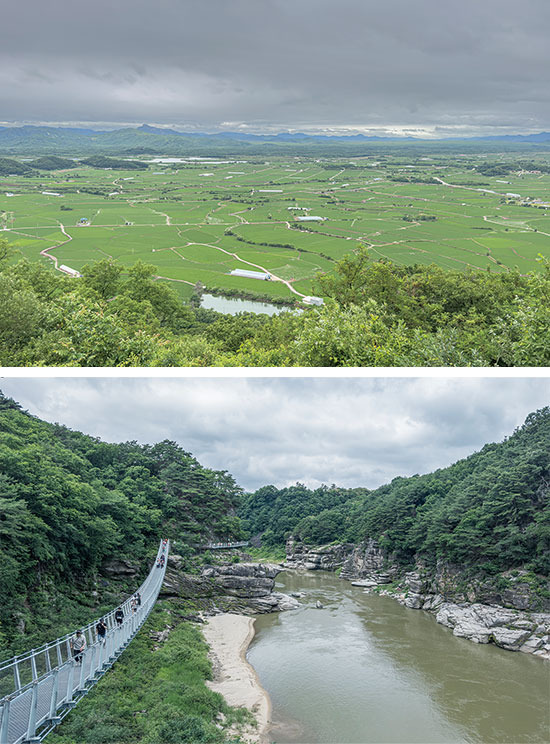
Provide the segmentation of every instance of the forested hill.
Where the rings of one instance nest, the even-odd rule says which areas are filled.
[[[318,543],[332,541],[336,533],[341,532],[339,513],[350,513],[349,509],[362,502],[364,496],[369,492],[365,489],[345,489],[334,486],[328,487],[324,485],[314,490],[309,489],[299,482],[295,486],[279,489],[272,485],[264,486],[245,498],[239,511],[239,515],[243,521],[243,527],[253,536],[261,534],[262,545],[273,546],[283,545],[287,536],[296,531],[298,525],[313,517],[318,525],[314,541]]]
[[[550,574],[550,407],[528,415],[524,425],[501,443],[488,444],[479,452],[448,467],[423,476],[399,477],[372,492],[359,492],[344,499],[338,492],[320,489],[310,491],[304,487],[278,490],[272,486],[259,489],[248,497],[241,510],[246,525],[256,532],[263,532],[265,542],[272,544],[283,544],[285,537],[291,533],[312,544],[328,543],[333,541],[357,543],[368,537],[378,540],[382,547],[402,563],[412,563],[416,555],[432,566],[438,558],[491,573],[522,566],[541,574]],[[326,508],[332,492],[337,500],[332,508]]]
[[[317,276],[313,293],[326,299],[322,307],[304,307],[302,314],[284,313],[270,317],[261,313],[240,313],[233,317],[184,303],[174,288],[156,276],[157,267],[137,261],[131,268],[109,258],[82,266],[79,280],[27,259],[17,260],[6,240],[0,238],[0,363],[4,366],[150,366],[307,367],[464,366],[550,366],[550,262],[541,259],[541,271],[523,276],[518,270],[504,272],[460,271],[425,265],[401,266],[373,258],[365,248],[342,258],[330,273]],[[272,301],[271,297],[252,294],[255,299]],[[200,304],[200,296],[195,293],[192,303]]]
[[[82,606],[93,618],[101,599],[93,599],[102,583],[97,581],[101,565],[113,559],[124,558],[147,571],[160,535],[174,538],[180,553],[209,537],[240,537],[240,522],[234,515],[242,492],[229,473],[205,469],[190,455],[173,442],[166,441],[150,446],[135,443],[110,444],[59,425],[49,424],[21,410],[16,402],[0,394],[0,648],[13,648],[15,629],[25,630],[26,638],[43,638],[42,626],[52,625],[56,631],[62,631],[66,623],[83,621]]]

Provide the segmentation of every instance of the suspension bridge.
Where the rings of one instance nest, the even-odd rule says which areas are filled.
[[[70,647],[75,632],[66,635],[29,652],[13,657],[0,665],[0,744],[35,744],[42,741],[47,735],[100,679],[125,649],[140,629],[154,606],[164,579],[170,543],[161,541],[155,561],[149,574],[136,593],[140,595],[141,603],[129,599],[103,617],[107,630],[104,640],[97,637],[96,626],[98,619],[80,629],[86,641],[86,648],[79,660]],[[115,616],[116,610],[122,610],[123,616],[119,623]]]

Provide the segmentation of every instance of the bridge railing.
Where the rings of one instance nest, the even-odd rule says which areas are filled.
[[[237,542],[229,543],[231,542],[221,543],[223,542],[217,543],[210,543],[200,546],[201,549],[214,549],[233,548],[244,547],[249,545],[248,541],[240,541],[242,542]]]
[[[97,637],[95,627],[99,619],[80,628],[86,640],[86,649],[78,663],[71,649],[71,639],[75,636],[73,632],[21,655],[15,656],[0,664],[0,739],[0,744],[16,744],[41,741],[52,728],[57,725],[82,696],[98,681],[128,645],[145,621],[155,603],[164,579],[169,548],[169,543],[162,540],[152,569],[137,591],[141,599],[141,604],[135,604],[130,597],[117,608],[102,616],[107,626],[107,632],[104,640]],[[123,613],[122,623],[115,620],[115,613],[119,608]]]

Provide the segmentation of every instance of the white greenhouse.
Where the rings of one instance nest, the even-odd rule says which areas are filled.
[[[271,277],[268,273],[241,269],[234,269],[229,273],[233,276],[237,276],[247,278],[263,280],[270,280]]]

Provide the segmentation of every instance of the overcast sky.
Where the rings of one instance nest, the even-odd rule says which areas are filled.
[[[4,5],[0,26],[0,89],[2,93],[2,118],[9,122],[47,122],[160,123],[204,130],[249,128],[253,130],[348,127],[352,129],[449,135],[550,129],[550,100],[547,75],[550,68],[550,2],[546,0],[314,0],[45,0],[22,0]]]
[[[299,481],[313,487],[322,483],[354,486],[376,487],[399,475],[421,474],[449,464],[481,448],[487,442],[500,441],[514,431],[529,413],[550,403],[550,379],[509,379],[381,378],[361,379],[309,378],[132,379],[122,378],[82,378],[0,379],[0,388],[36,416],[114,442],[133,440],[151,444],[168,438],[179,443],[205,466],[230,472],[242,487],[252,490],[268,483],[282,487]]]

